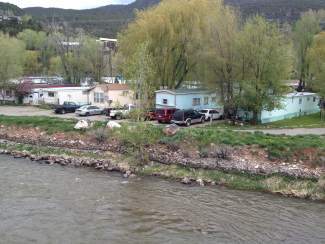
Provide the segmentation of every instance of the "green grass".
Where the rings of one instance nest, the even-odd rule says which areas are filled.
[[[109,136],[121,141],[125,145],[138,151],[148,145],[156,144],[160,142],[168,144],[180,144],[185,142],[189,142],[196,146],[200,149],[208,146],[212,143],[233,146],[256,145],[266,150],[271,158],[289,159],[296,153],[303,149],[310,148],[317,148],[321,151],[325,151],[325,136],[309,135],[298,136],[270,135],[258,132],[252,133],[227,130],[220,130],[210,127],[181,129],[175,136],[171,137],[165,136],[162,132],[162,128],[144,123],[135,123],[132,125],[123,125],[121,129],[115,131]],[[49,117],[32,117],[0,116],[0,124],[8,126],[30,127],[34,128],[37,127],[45,131],[50,134],[57,132],[70,132],[75,131],[74,126],[77,120],[69,119],[65,119]],[[100,128],[105,126],[105,122],[95,122],[93,130]],[[75,133],[84,133],[78,131]]]
[[[223,129],[244,129],[242,130],[249,129],[266,129],[295,128],[325,128],[325,121],[320,119],[320,114],[318,113],[314,113],[316,114],[307,115],[293,118],[259,125],[252,125],[246,124],[242,126],[236,125],[232,125],[227,122],[221,123],[215,123],[211,125],[207,125],[206,127],[209,127]]]
[[[51,134],[51,133],[60,132],[69,132],[74,130],[74,125],[76,124],[76,120],[70,119],[64,119],[51,117],[41,116],[6,116],[0,115],[0,123],[1,125],[10,126],[14,126],[30,128],[35,128],[37,127]]]
[[[149,166],[142,169],[139,173],[145,175],[156,175],[173,179],[180,180],[186,177],[194,181],[198,179],[202,179],[206,182],[214,182],[217,184],[226,186],[234,189],[252,191],[252,190],[257,191],[268,192],[292,196],[317,200],[325,200],[325,191],[321,184],[315,180],[303,179],[299,179],[277,175],[264,176],[244,174],[245,173],[227,173],[216,170],[192,169],[174,165],[156,165],[154,166]]]
[[[274,128],[324,128],[325,126],[325,120],[322,121],[320,118],[320,113],[315,113],[317,114],[313,114],[284,120],[278,121],[272,123],[266,124],[261,127]]]
[[[274,135],[264,134],[260,132],[251,133],[247,132],[242,132],[227,130],[219,130],[211,128],[195,128],[187,130],[181,130],[175,137],[164,137],[160,140],[165,143],[181,143],[185,141],[192,142],[200,148],[208,147],[212,143],[217,144],[221,144],[233,146],[256,145],[267,150],[269,154],[270,158],[277,158],[290,159],[294,153],[302,149],[309,148],[314,148],[325,149],[325,136],[310,135],[296,136]]]

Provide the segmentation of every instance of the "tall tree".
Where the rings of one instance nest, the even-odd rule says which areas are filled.
[[[205,48],[208,59],[205,63],[209,64],[207,68],[210,74],[207,80],[211,83],[210,78],[217,87],[221,97],[221,101],[224,105],[225,111],[225,115],[229,117],[231,113],[236,113],[238,103],[237,102],[234,86],[235,88],[237,86],[240,72],[240,65],[238,51],[238,44],[237,42],[240,29],[240,20],[239,15],[236,10],[220,3],[215,4],[207,16],[207,31],[205,34],[205,40],[207,44]]]
[[[258,122],[260,111],[265,110],[270,111],[281,106],[281,101],[282,97],[287,90],[283,83],[284,79],[288,78],[291,68],[291,59],[290,46],[275,24],[267,22],[264,18],[257,16],[247,21],[240,35],[240,52],[242,63],[242,78],[239,89],[242,89],[241,102],[242,107],[253,112],[253,118],[254,122]]]
[[[314,11],[310,10],[302,15],[295,25],[294,32],[294,41],[297,58],[297,71],[299,79],[299,85],[298,90],[301,91],[306,87],[306,83],[310,80],[310,64],[307,58],[308,50],[312,45],[314,37],[314,35],[320,31],[319,18],[318,14]]]
[[[148,45],[147,52],[152,58],[153,67],[155,76],[153,80],[161,86],[165,86],[172,89],[180,87],[183,82],[191,78],[191,76],[196,74],[198,66],[202,60],[202,52],[203,44],[202,40],[205,23],[205,15],[210,12],[213,5],[221,1],[199,0],[165,0],[155,7],[137,13],[135,21],[129,25],[127,29],[119,35],[119,50],[126,60],[134,54],[145,41]]]
[[[4,98],[6,88],[7,89],[11,88],[15,85],[9,81],[10,79],[17,78],[22,74],[23,68],[24,46],[22,42],[14,38],[10,38],[10,37],[6,35],[0,34],[0,91],[2,98]]]
[[[311,86],[314,91],[318,92],[322,99],[325,99],[325,32],[322,32],[315,36],[313,44],[309,50],[308,54],[308,58],[311,64],[311,70],[313,77],[311,81]]]

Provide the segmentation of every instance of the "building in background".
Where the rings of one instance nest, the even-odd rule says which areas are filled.
[[[220,103],[216,92],[202,89],[181,89],[171,90],[163,89],[155,92],[156,94],[156,109],[165,108],[188,109],[194,109],[198,110],[212,108],[220,108],[222,107]]]

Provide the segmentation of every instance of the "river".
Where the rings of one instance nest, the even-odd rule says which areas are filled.
[[[184,243],[300,243],[325,243],[325,204],[253,192],[245,192],[216,187],[185,186],[178,183],[154,178],[148,178],[125,180],[118,174],[106,173],[88,169],[53,166],[35,163],[25,159],[15,159],[5,156],[0,156],[0,243],[61,243],[99,243],[118,244],[137,243],[141,244],[152,243],[169,243],[173,244]]]

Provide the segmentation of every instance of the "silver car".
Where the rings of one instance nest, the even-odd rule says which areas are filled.
[[[76,114],[80,116],[86,116],[95,115],[99,115],[104,113],[104,110],[96,106],[90,105],[86,105],[88,106],[83,106],[76,110]]]

